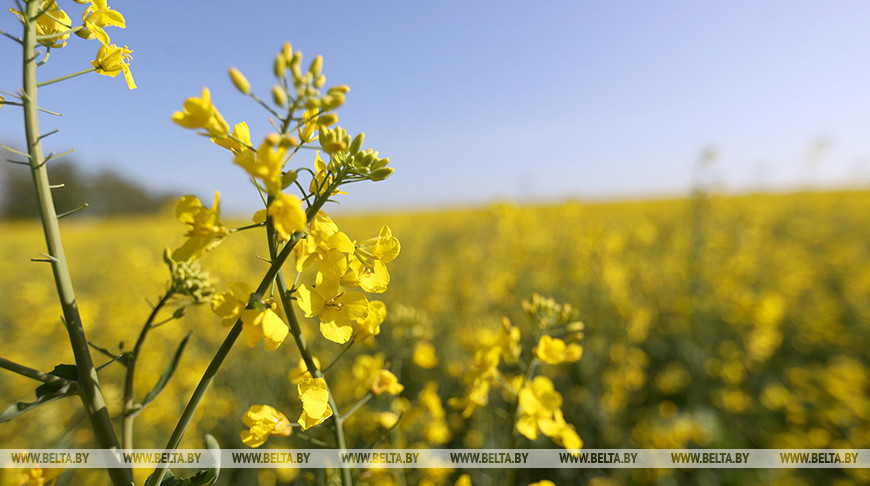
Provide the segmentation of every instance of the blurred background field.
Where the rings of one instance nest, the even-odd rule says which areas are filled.
[[[363,447],[377,440],[378,447],[507,447],[511,425],[499,390],[492,391],[490,405],[465,418],[446,402],[465,393],[462,376],[474,351],[492,342],[504,315],[522,329],[526,353],[533,344],[521,303],[537,293],[574,306],[585,326],[583,359],[571,365],[542,367],[564,398],[563,411],[588,448],[870,448],[870,191],[721,196],[698,191],[690,198],[613,202],[568,202],[550,205],[495,204],[477,208],[332,216],[349,237],[360,240],[374,236],[387,223],[402,243],[402,253],[391,266],[392,285],[382,297],[389,314],[374,342],[354,346],[329,376],[340,408],[349,408],[358,397],[365,354],[379,353],[406,387],[399,397],[380,396],[370,401],[347,423],[351,447]],[[183,227],[168,213],[158,216],[64,221],[65,244],[89,340],[113,354],[130,348],[168,276],[160,253],[181,243]],[[45,247],[39,227],[33,222],[0,222],[0,330],[0,356],[46,371],[72,361],[47,265],[29,262]],[[224,448],[240,448],[241,417],[251,404],[270,403],[294,420],[301,409],[294,384],[287,377],[300,359],[290,340],[272,353],[238,344],[208,395],[181,447],[200,448],[202,433],[214,434]],[[161,448],[179,413],[226,331],[206,306],[151,333],[138,369],[139,398],[155,383],[178,343],[189,330],[194,337],[172,382],[136,422],[136,447]],[[590,470],[520,470],[518,485],[545,478],[564,484],[861,484],[870,481],[868,470]],[[92,447],[92,437],[77,399],[68,397],[0,426],[0,443],[6,448]],[[255,283],[267,267],[253,255],[267,255],[262,235],[248,232],[234,235],[202,260],[220,292],[233,279]],[[453,484],[461,471],[363,472],[360,477],[372,484]],[[293,470],[227,470],[221,484],[305,484],[311,477]],[[33,399],[33,381],[2,371],[0,385],[3,406]],[[120,412],[123,367],[115,363],[101,371],[101,380],[113,417]],[[320,337],[314,320],[301,318],[320,362],[327,363],[343,348]],[[265,447],[311,447],[311,442],[297,434],[287,438],[271,438]],[[502,484],[500,471],[468,471],[474,484]],[[105,476],[66,473],[65,484],[102,484]],[[413,359],[419,343],[432,343],[437,360]],[[519,447],[557,447],[544,436],[533,443],[521,437]],[[326,430],[309,429],[312,438],[332,442]],[[431,402],[433,389],[442,402],[443,416]],[[111,358],[94,351],[98,364]],[[384,435],[400,414],[400,423]]]

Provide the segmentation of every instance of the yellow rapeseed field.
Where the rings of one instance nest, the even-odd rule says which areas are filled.
[[[513,433],[507,388],[494,385],[486,406],[468,411],[468,374],[478,352],[493,347],[508,323],[519,330],[526,359],[533,343],[528,307],[547,298],[572,307],[584,327],[570,337],[583,348],[579,362],[541,367],[563,398],[563,416],[589,448],[870,448],[870,192],[833,192],[724,197],[701,194],[685,199],[523,206],[496,204],[480,209],[450,209],[360,216],[327,212],[352,239],[370,238],[386,223],[401,241],[402,253],[390,266],[391,289],[380,297],[388,311],[379,335],[353,347],[330,374],[332,391],[344,409],[366,394],[368,373],[387,364],[405,387],[400,394],[375,396],[346,421],[350,447],[487,447],[559,448],[543,434],[533,441]],[[63,222],[64,238],[80,308],[98,367],[129,349],[169,277],[161,252],[183,242],[178,222],[169,213],[158,217]],[[0,223],[0,356],[45,371],[73,361],[48,265],[31,262],[45,247],[40,227],[33,223]],[[212,433],[224,448],[241,448],[242,416],[252,404],[269,403],[296,417],[301,407],[294,382],[300,356],[289,342],[273,352],[237,345],[207,396],[181,446],[201,449],[203,433]],[[189,331],[193,336],[174,379],[134,423],[137,448],[160,448],[227,329],[206,305],[155,329],[139,358],[137,381],[144,391],[157,381],[176,347]],[[868,470],[697,470],[519,470],[517,485],[548,478],[560,484],[861,484],[870,481]],[[93,447],[93,437],[78,400],[67,397],[0,425],[2,448]],[[262,235],[242,233],[231,238],[201,260],[220,291],[231,281],[257,282],[268,266],[253,255],[269,256]],[[453,484],[464,471],[475,484],[500,484],[505,473],[496,471],[395,470],[367,471],[358,477],[371,484]],[[323,471],[223,470],[221,484],[283,484],[318,480]],[[34,400],[34,381],[0,369],[0,407]],[[99,372],[112,417],[121,412],[124,366],[115,361]],[[330,363],[344,347],[323,338],[314,319],[300,317],[306,337],[322,364]],[[305,448],[332,443],[329,431],[313,428],[306,434],[270,438],[264,447]],[[69,471],[61,477],[68,484],[104,484],[102,471]],[[510,383],[516,373],[506,367],[503,380]],[[140,484],[149,470],[135,471]]]

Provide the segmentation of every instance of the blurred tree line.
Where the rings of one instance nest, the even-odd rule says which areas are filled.
[[[84,171],[74,162],[51,161],[48,168],[51,183],[64,185],[53,190],[53,196],[58,214],[78,208],[87,203],[88,206],[75,217],[101,217],[121,215],[154,213],[171,204],[178,198],[177,194],[166,192],[154,192],[110,169],[102,169],[94,173]],[[6,163],[0,171],[0,219],[33,219],[39,217],[30,169],[25,166]]]

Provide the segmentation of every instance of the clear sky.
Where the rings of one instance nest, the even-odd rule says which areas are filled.
[[[317,54],[323,55],[327,85],[348,84],[352,90],[338,115],[349,132],[366,131],[366,145],[391,158],[396,174],[386,182],[353,186],[344,208],[472,204],[494,200],[557,200],[569,197],[623,197],[686,192],[691,183],[693,166],[707,146],[719,152],[715,178],[729,188],[786,187],[820,183],[866,183],[870,178],[870,3],[855,1],[483,1],[342,1],[328,2],[193,0],[159,1],[108,0],[127,20],[127,30],[107,29],[113,42],[133,49],[132,69],[139,89],[129,92],[123,81],[93,74],[40,89],[40,105],[65,114],[64,118],[42,117],[44,130],[62,129],[46,141],[58,153],[73,147],[87,167],[112,166],[149,185],[193,193],[207,200],[219,189],[229,210],[255,208],[259,200],[239,167],[232,165],[229,153],[169,120],[186,98],[209,86],[215,103],[230,124],[247,120],[257,140],[268,132],[266,112],[235,91],[226,73],[231,65],[240,68],[263,98],[269,98],[273,57],[286,40],[306,55],[304,65]],[[73,37],[66,48],[54,51],[39,75],[45,80],[88,67],[98,43]],[[13,92],[20,84],[18,45],[0,37],[0,88]],[[20,110],[7,106],[0,111],[0,139],[21,146]],[[0,12],[0,30],[19,32],[13,15]],[[58,1],[77,20],[82,8],[68,0]]]

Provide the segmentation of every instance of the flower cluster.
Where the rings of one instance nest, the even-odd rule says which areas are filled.
[[[96,38],[100,44],[95,60],[91,61],[94,71],[100,74],[112,77],[123,74],[129,89],[135,89],[136,85],[129,64],[132,51],[125,46],[120,47],[112,43],[104,27],[113,27],[126,28],[126,21],[121,13],[109,7],[106,0],[90,0],[81,3],[89,3],[82,14],[82,25],[73,26],[70,16],[63,10],[58,7],[56,0],[41,0],[38,14],[35,19],[38,42],[49,49],[65,47],[71,32],[84,39]],[[21,20],[25,21],[25,13],[17,10],[11,9]]]
[[[276,350],[292,331],[304,359],[291,374],[303,406],[298,425],[304,430],[322,423],[334,414],[329,388],[319,369],[320,363],[302,344],[300,325],[296,320],[295,305],[306,317],[317,319],[321,335],[329,341],[342,344],[363,341],[379,334],[388,311],[382,301],[368,299],[366,294],[383,294],[391,281],[387,265],[399,255],[400,243],[385,224],[377,236],[360,241],[349,238],[321,208],[339,193],[342,185],[363,180],[381,181],[393,173],[388,160],[371,149],[363,149],[364,134],[351,138],[343,128],[335,125],[339,119],[333,111],[344,103],[348,88],[342,85],[324,90],[323,59],[318,55],[303,72],[302,55],[287,43],[277,55],[273,71],[279,83],[272,87],[272,106],[258,98],[247,79],[236,67],[229,70],[230,79],[239,92],[254,99],[271,113],[276,131],[265,135],[258,144],[244,120],[231,126],[215,105],[207,87],[199,97],[189,97],[171,119],[184,128],[195,130],[231,153],[233,163],[240,168],[262,197],[266,207],[252,215],[253,225],[230,231],[219,220],[219,194],[211,208],[205,208],[195,196],[182,197],[177,209],[178,219],[189,228],[186,241],[171,255],[176,261],[197,259],[237,230],[265,227],[272,260],[292,256],[297,274],[293,288],[273,285],[268,292],[240,282],[228,283],[229,290],[212,296],[211,307],[226,326],[241,326],[241,335],[251,348],[262,341],[266,350]],[[285,417],[271,407],[259,404],[245,415],[245,423],[251,429],[242,434],[243,441],[252,448],[263,444],[269,436],[290,434]],[[399,394],[404,389],[395,375],[383,367],[382,359],[364,378],[366,401],[374,396]],[[315,143],[320,145],[309,168],[290,165],[301,149]],[[307,188],[299,180],[310,175]]]

